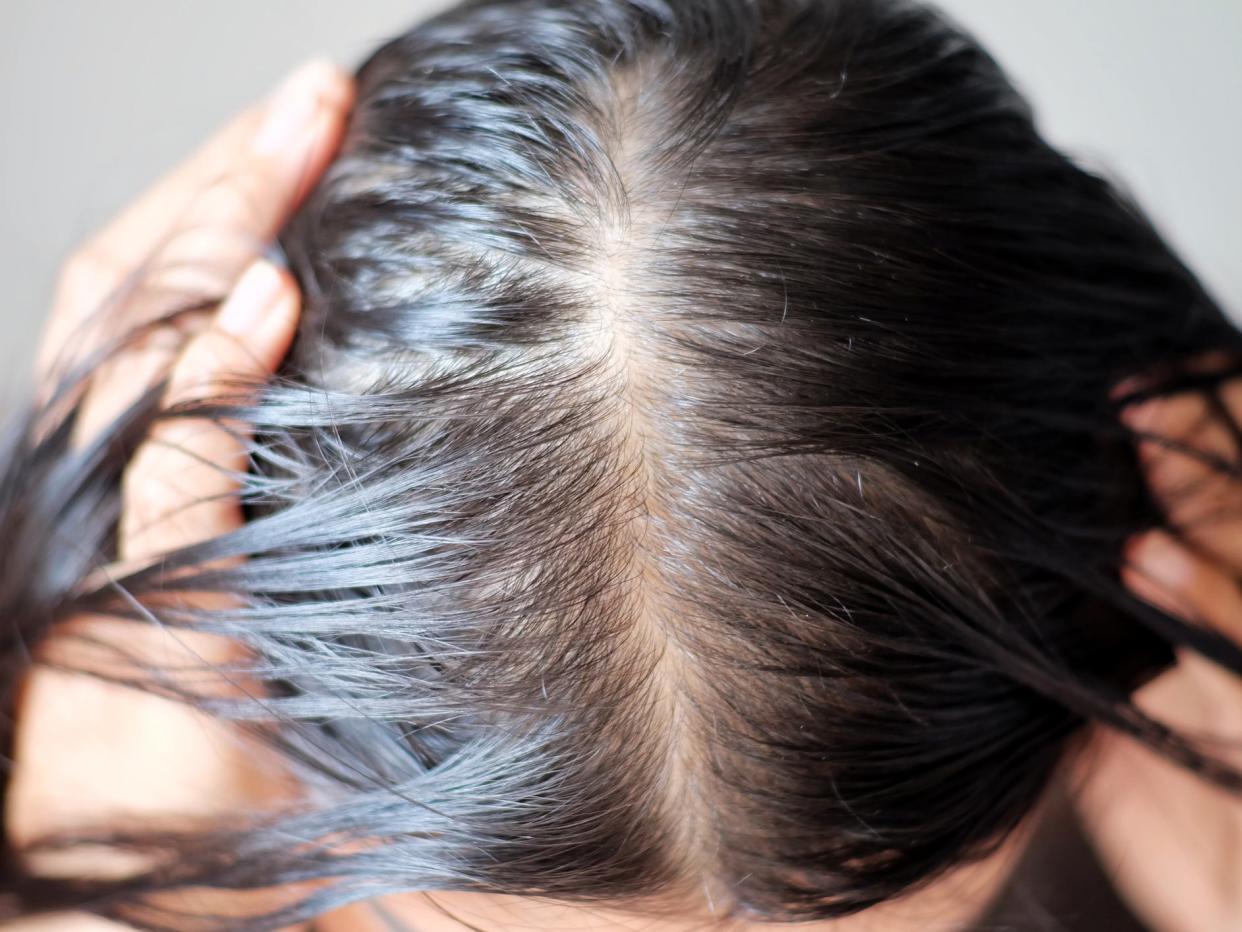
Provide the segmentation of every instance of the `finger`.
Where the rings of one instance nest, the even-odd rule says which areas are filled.
[[[344,114],[339,70],[326,63],[318,63],[299,73],[278,91],[269,110],[237,159],[193,196],[152,259],[149,274],[160,288],[191,291],[202,282],[206,292],[231,284],[241,270],[261,252],[330,158],[342,127]]]
[[[146,560],[180,547],[188,546],[240,526],[242,517],[235,476],[247,468],[246,438],[240,426],[221,424],[204,418],[172,418],[158,421],[131,461],[123,479],[119,557],[126,562]],[[167,407],[203,399],[225,397],[237,401],[272,374],[287,351],[295,331],[300,306],[298,290],[290,277],[265,259],[252,264],[218,313],[211,328],[190,341],[173,367],[164,399]]]
[[[167,234],[174,219],[184,211],[192,194],[221,173],[253,132],[263,111],[256,106],[248,109],[231,121],[203,147],[141,195],[139,200],[86,242],[67,263],[58,282],[52,310],[45,332],[39,356],[39,370],[46,372],[69,334],[82,326],[90,314],[101,307]]]
[[[1205,624],[1242,643],[1242,592],[1233,576],[1211,559],[1195,553],[1172,538],[1166,531],[1152,531],[1141,535],[1127,548],[1126,565],[1121,573],[1127,586],[1138,596],[1169,613],[1191,621]]]
[[[142,264],[187,223],[200,224],[212,216],[220,201],[230,199],[227,191],[240,187],[258,206],[251,229],[238,232],[252,244],[248,253],[236,255],[230,267],[235,271],[255,253],[314,182],[335,149],[353,93],[351,80],[331,64],[315,61],[294,72],[265,105],[249,109],[234,120],[197,153],[163,179],[97,235],[65,265],[39,356],[39,370],[46,379],[66,343],[119,293],[129,290],[141,273]],[[70,360],[81,359],[92,342],[79,339]],[[307,117],[307,99],[317,104]],[[264,188],[257,178],[273,182]]]
[[[1242,414],[1242,380],[1235,379],[1222,385],[1221,400],[1227,410],[1215,408],[1210,391],[1197,391],[1153,398],[1123,410],[1122,419],[1139,436],[1138,453],[1151,493],[1164,509],[1171,523],[1185,532],[1187,539],[1231,568],[1242,572],[1242,481],[1229,471],[1238,469],[1242,459],[1236,432],[1228,420]]]
[[[15,771],[9,796],[10,836],[26,844],[49,832],[76,832],[114,820],[167,819],[169,815],[215,819],[289,800],[297,790],[281,762],[265,748],[239,742],[229,724],[164,695],[241,697],[261,693],[261,685],[228,671],[244,658],[242,645],[223,636],[97,616],[78,616],[58,626],[57,635],[39,644],[40,660],[25,688],[15,746],[23,762]],[[229,528],[241,519],[235,502],[211,501],[216,492],[236,492],[219,469],[244,469],[245,451],[241,440],[200,421],[207,430],[177,436],[190,421],[160,421],[129,467],[123,481],[122,556],[153,555]],[[300,296],[290,277],[262,260],[247,270],[213,319],[210,328],[190,341],[173,366],[165,396],[169,405],[253,386],[272,373],[287,350],[296,326]],[[32,861],[36,870],[132,871],[135,865],[126,853],[100,847]],[[144,527],[134,510],[183,509],[178,518]],[[109,676],[142,682],[141,690],[121,688],[107,680]],[[72,749],[72,754],[39,754],[52,746]],[[198,517],[189,514],[204,498],[206,507]],[[110,727],[117,722],[131,723],[127,729]]]
[[[119,563],[107,575],[122,575],[170,551],[234,529],[242,520],[236,477],[247,467],[246,438],[237,425],[222,425],[208,418],[169,418],[157,421],[122,477],[122,503],[118,548]],[[244,403],[279,364],[295,333],[300,295],[290,276],[266,260],[258,260],[246,272],[205,331],[190,341],[173,366],[162,403],[167,408],[209,398]],[[244,657],[240,644],[220,635],[153,625],[135,626],[124,620],[99,616],[78,616],[61,625],[57,636],[41,646],[41,660],[68,669],[150,683],[149,691],[189,690],[197,696],[232,695],[250,688],[233,675],[203,677],[210,668],[238,663]],[[223,595],[195,594],[194,603],[201,608],[227,607],[232,600]],[[184,710],[167,712],[176,719]]]
[[[1220,633],[1242,645],[1242,592],[1235,578],[1214,560],[1195,553],[1162,531],[1154,531],[1138,536],[1127,549],[1127,565],[1122,572],[1123,581],[1137,596],[1171,614]],[[1227,709],[1234,707],[1242,694],[1237,675],[1191,649],[1179,648],[1177,666],[1144,686],[1139,693],[1149,699],[1173,690],[1179,691],[1178,707],[1196,707],[1198,725],[1220,719],[1228,721]],[[1237,730],[1228,727],[1222,733]]]
[[[210,323],[210,316],[200,311],[155,328],[129,346],[121,356],[101,365],[92,373],[89,385],[78,406],[71,443],[74,448],[81,448],[165,378],[169,369],[189,339],[204,329]]]
[[[1178,361],[1175,365],[1177,371],[1186,374],[1206,374],[1224,371],[1237,361],[1236,355],[1224,350],[1214,350],[1202,353],[1192,358]],[[1132,393],[1148,391],[1158,388],[1164,379],[1168,379],[1173,363],[1161,370],[1136,374],[1123,379],[1115,385],[1110,392],[1110,397],[1116,400],[1121,400]]]

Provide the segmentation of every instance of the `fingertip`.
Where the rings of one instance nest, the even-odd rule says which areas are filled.
[[[353,76],[330,58],[320,56],[305,61],[292,72],[286,81],[314,88],[322,105],[338,110],[343,110],[352,104],[355,91]]]
[[[1158,397],[1128,404],[1119,411],[1119,417],[1123,424],[1136,433],[1151,432],[1160,424],[1167,409],[1164,399]]]
[[[1163,530],[1153,530],[1139,535],[1129,541],[1125,548],[1125,559],[1129,566],[1162,583],[1172,586],[1183,586],[1192,579],[1196,570],[1196,557],[1183,545],[1174,540],[1168,532]]]
[[[1169,614],[1181,617],[1192,615],[1192,582],[1195,575],[1194,556],[1162,531],[1151,531],[1132,538],[1125,547],[1120,580],[1135,596]]]
[[[353,78],[333,63],[325,60],[321,64],[322,71],[319,79],[317,112],[310,139],[310,147],[297,167],[298,175],[287,208],[291,210],[299,206],[318,180],[339,149],[347,127],[350,112],[355,101],[355,86]]]
[[[259,259],[247,270],[235,291],[238,301],[235,320],[226,315],[227,306],[221,310],[216,326],[237,345],[241,355],[246,358],[248,375],[269,375],[277,368],[289,349],[297,330],[301,309],[301,293],[292,273],[265,259]],[[243,293],[247,276],[251,276],[249,297]],[[232,295],[226,305],[234,301]]]
[[[316,57],[301,63],[285,75],[267,99],[266,112],[279,114],[283,110],[288,110],[295,103],[301,107],[310,106],[341,111],[353,102],[354,84],[352,77],[328,57]]]
[[[220,386],[236,379],[249,381],[269,376],[287,353],[296,331],[300,313],[300,293],[292,274],[261,257],[250,264],[220,308],[210,328],[190,340],[172,370],[166,404],[201,398]]]
[[[1115,383],[1109,392],[1109,398],[1117,402],[1133,393],[1149,387],[1152,383],[1152,379],[1146,375],[1130,375]]]
[[[252,262],[245,270],[220,308],[214,323],[216,328],[235,337],[245,337],[251,334],[273,308],[285,300],[288,283],[278,267],[265,257]]]

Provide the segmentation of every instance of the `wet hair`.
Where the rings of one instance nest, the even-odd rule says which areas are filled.
[[[86,610],[228,635],[245,645],[262,698],[182,697],[259,734],[284,754],[311,792],[297,810],[200,830],[112,837],[164,856],[150,872],[122,882],[31,878],[12,852],[4,883],[17,910],[76,904],[145,928],[237,928],[237,918],[179,915],[160,897],[183,887],[252,890],[322,880],[245,927],[269,930],[361,897],[408,890],[485,891],[650,908],[707,885],[723,914],[776,921],[844,916],[891,899],[995,850],[1034,805],[1088,722],[1119,729],[1233,791],[1242,775],[1131,703],[1130,694],[1188,648],[1242,673],[1239,646],[1137,600],[1119,581],[1124,540],[1170,520],[1146,490],[1113,386],[1137,372],[1161,374],[1149,391],[1210,390],[1237,367],[1189,374],[1185,359],[1242,348],[1239,333],[1122,189],[1046,144],[1025,101],[978,43],[933,8],[897,0],[485,0],[466,3],[390,41],[361,66],[359,100],[341,153],[281,238],[307,307],[292,355],[257,403],[156,412],[150,394],[83,452],[68,449],[73,410],[47,430],[33,413],[8,434],[0,493],[6,548],[0,579],[6,677],[14,682],[48,624]],[[91,570],[115,557],[118,473],[152,418],[204,413],[254,425],[244,526],[106,585]],[[237,607],[211,609],[169,593],[232,592]]]

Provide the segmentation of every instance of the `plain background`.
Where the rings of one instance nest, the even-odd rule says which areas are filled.
[[[445,0],[41,0],[0,0],[0,396],[9,396],[24,380],[58,265],[68,251],[235,111],[265,91],[289,66],[323,53],[351,66],[387,37],[449,3]],[[1153,215],[1161,229],[1236,317],[1242,313],[1242,0],[945,0],[940,5],[978,35],[1034,101],[1046,136],[1078,159],[1121,180]]]

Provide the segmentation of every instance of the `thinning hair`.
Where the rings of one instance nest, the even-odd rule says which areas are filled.
[[[232,636],[249,650],[242,671],[266,685],[262,700],[186,699],[253,729],[282,751],[313,793],[302,810],[187,837],[175,832],[114,839],[167,854],[153,871],[121,882],[38,880],[11,866],[5,882],[21,909],[75,903],[144,928],[235,928],[236,918],[172,914],[159,896],[190,885],[249,890],[308,880],[330,881],[246,927],[269,930],[363,896],[406,890],[468,890],[638,905],[709,884],[734,915],[786,921],[847,915],[885,901],[994,850],[1031,809],[1085,722],[1116,727],[1235,791],[1242,776],[1137,708],[1128,696],[1186,647],[1242,672],[1238,645],[1139,602],[1119,581],[1123,541],[1169,520],[1148,494],[1112,386],[1134,372],[1167,372],[1162,392],[1192,384],[1176,363],[1207,350],[1239,350],[1240,334],[1126,195],[1042,140],[1029,107],[978,43],[932,8],[897,0],[485,0],[466,3],[390,41],[360,68],[359,98],[341,154],[280,238],[305,295],[305,315],[289,362],[256,403],[156,410],[149,395],[84,452],[69,451],[72,409],[49,431],[36,411],[10,431],[0,483],[0,607],[10,682],[47,626],[85,610]],[[245,525],[107,585],[86,583],[115,553],[118,473],[153,418],[205,414],[252,424]],[[168,592],[231,592],[234,608],[170,603]]]

